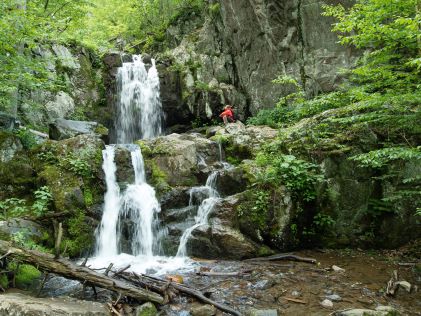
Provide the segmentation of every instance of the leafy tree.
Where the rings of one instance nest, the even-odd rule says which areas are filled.
[[[83,0],[68,1],[64,0],[48,1],[34,0],[30,1],[22,0],[1,0],[0,5],[0,109],[10,109],[16,116],[17,106],[21,92],[29,90],[41,89],[56,89],[57,82],[51,79],[44,60],[35,57],[40,46],[47,43],[58,42],[65,38],[65,33],[80,22],[85,13],[84,9],[88,2]]]

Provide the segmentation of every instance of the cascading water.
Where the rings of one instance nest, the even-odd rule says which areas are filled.
[[[198,191],[207,195],[207,199],[206,197],[199,206],[197,214],[195,218],[195,224],[185,230],[180,239],[180,243],[177,252],[177,257],[183,257],[187,256],[187,251],[186,246],[188,240],[195,229],[203,225],[207,224],[209,215],[213,209],[219,198],[219,194],[216,189],[216,180],[218,175],[218,171],[214,171],[208,176],[205,187],[195,187],[190,190],[190,199],[189,206],[192,206],[193,202],[193,197]]]

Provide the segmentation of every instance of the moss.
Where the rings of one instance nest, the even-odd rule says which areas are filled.
[[[140,148],[143,156],[144,158],[148,158],[152,156],[152,151],[150,147],[143,141],[141,140],[139,140],[135,142]]]
[[[8,287],[8,279],[6,275],[4,274],[0,274],[0,287],[4,288],[2,289],[7,289]]]
[[[258,249],[257,254],[258,257],[262,257],[272,255],[275,253],[272,249],[265,245],[262,246]]]
[[[108,135],[108,129],[104,126],[102,124],[98,124],[98,126],[96,127],[94,131],[96,134],[103,135]]]
[[[76,257],[80,257],[84,252],[89,250],[92,247],[94,239],[93,238],[93,232],[92,228],[86,221],[85,214],[83,210],[77,210],[73,217],[70,218],[65,221],[65,225],[67,228],[67,233],[62,246],[63,250],[67,248],[68,255],[73,258]]]
[[[11,270],[15,270],[17,269],[15,277],[16,287],[18,288],[27,289],[34,285],[37,279],[41,276],[41,272],[33,266],[32,265],[24,264],[20,264],[19,266],[14,262],[13,262],[8,265],[8,269]]]
[[[155,161],[149,159],[148,164],[150,167],[151,172],[151,176],[150,183],[156,188],[158,195],[160,195],[171,190],[171,186],[168,183],[168,178],[165,172],[162,171],[156,163]]]
[[[88,206],[92,206],[93,204],[93,195],[91,189],[88,187],[83,190],[85,204]]]

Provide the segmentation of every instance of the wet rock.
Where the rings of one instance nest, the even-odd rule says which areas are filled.
[[[187,244],[188,254],[191,255],[211,259],[231,259],[235,260],[253,257],[257,256],[259,248],[259,246],[247,238],[236,229],[222,224],[218,219],[213,219],[210,225],[204,225],[193,231],[192,235]]]
[[[74,137],[80,135],[85,135],[85,134],[98,136],[104,139],[108,137],[108,131],[105,127],[100,124],[96,122],[77,121],[61,119],[58,119],[54,123],[49,124],[49,135],[51,139],[56,140],[62,140]]]
[[[230,169],[225,169],[220,172],[217,178],[216,184],[218,192],[223,196],[229,196],[246,190],[248,183],[247,179],[245,178],[244,173],[242,168],[228,168]]]
[[[109,311],[105,304],[95,302],[83,301],[68,297],[52,298],[36,298],[17,293],[9,293],[7,294],[2,294],[0,302],[0,315],[19,316],[55,315],[91,316],[109,316]]]
[[[121,67],[123,62],[122,58],[122,54],[119,52],[110,52],[106,54],[103,59],[103,62],[107,68],[116,68]]]
[[[198,172],[197,167],[199,157],[201,157],[207,165],[209,165],[219,160],[218,148],[216,143],[198,134],[170,134],[170,135],[159,137],[155,139],[139,141],[146,162],[146,166],[151,170],[151,177],[150,179],[152,183],[162,180],[166,181],[171,187],[184,186],[192,186],[196,185],[198,180],[196,176]],[[160,179],[157,179],[158,175]]]
[[[157,314],[157,310],[155,306],[155,305],[150,302],[148,302],[140,306],[138,306],[135,310],[135,311],[134,315],[139,316],[154,316]]]
[[[252,308],[248,310],[245,313],[246,316],[277,316],[278,314],[278,313],[276,309],[258,309]]]
[[[206,304],[208,305],[202,305],[194,306],[192,307],[190,312],[192,316],[212,316],[216,314],[216,308],[212,305]]]
[[[333,302],[331,300],[327,299],[324,300],[320,303],[323,307],[328,308],[332,308],[333,306]]]

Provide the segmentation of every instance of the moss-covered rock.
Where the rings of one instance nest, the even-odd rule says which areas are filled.
[[[103,182],[102,161],[102,151],[104,144],[98,137],[87,135],[82,135],[61,141],[49,141],[38,148],[34,149],[32,153],[34,164],[38,174],[37,182],[49,187],[53,197],[53,207],[52,211],[62,214],[65,232],[62,245],[66,248],[70,256],[79,256],[92,245],[94,236],[92,228],[98,224],[87,215],[98,217],[96,206],[102,202],[105,186]]]

